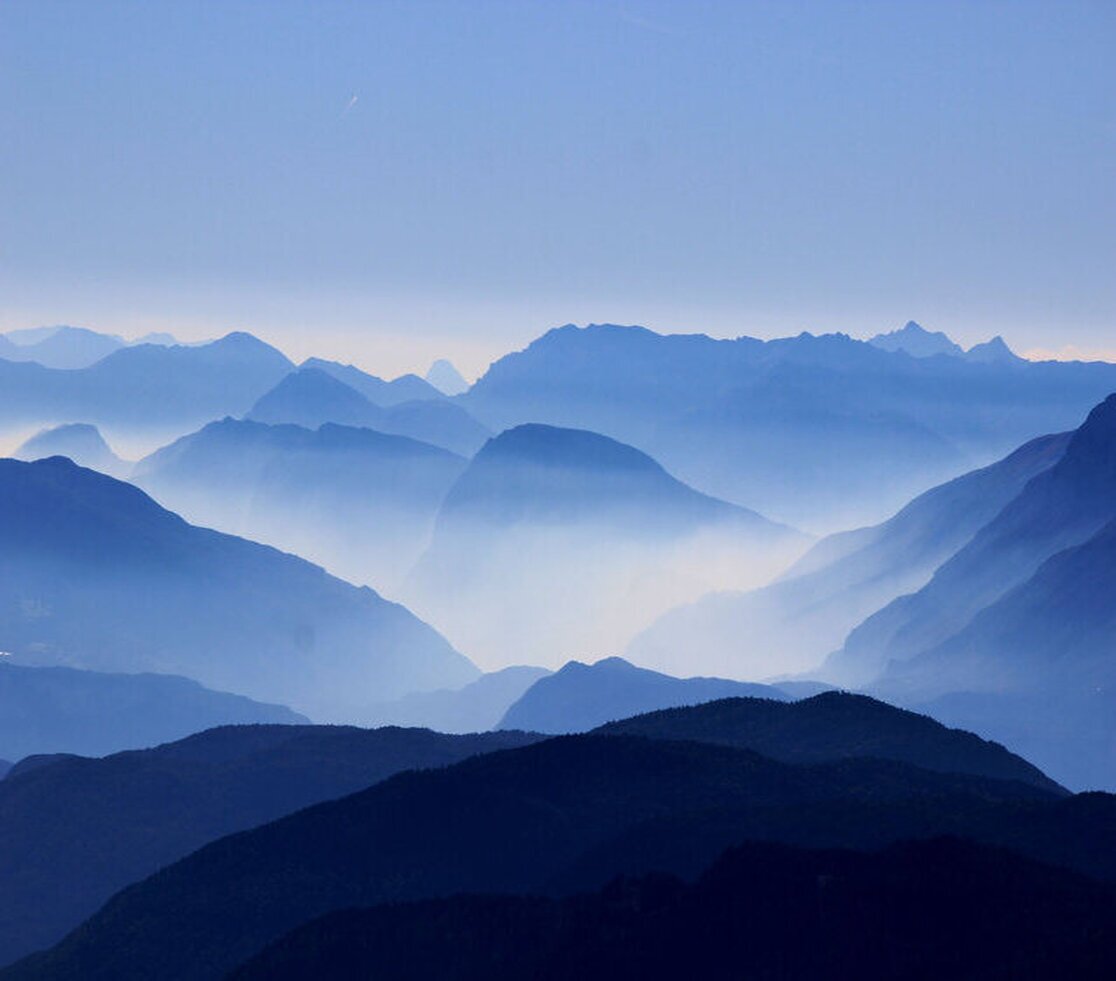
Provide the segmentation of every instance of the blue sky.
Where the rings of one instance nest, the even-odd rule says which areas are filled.
[[[1116,3],[1106,2],[679,2],[236,3],[8,0],[0,4],[0,329],[66,321],[129,333],[168,328],[188,338],[247,328],[297,354],[340,355],[391,374],[447,353],[474,374],[492,357],[562,322],[610,321],[731,336],[834,330],[867,335],[913,318],[969,344],[1000,332],[1019,350],[1116,352]]]

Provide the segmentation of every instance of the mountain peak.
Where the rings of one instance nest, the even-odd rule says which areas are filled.
[[[885,334],[878,334],[867,342],[878,348],[891,352],[903,352],[912,357],[923,358],[944,355],[959,357],[964,355],[963,349],[949,338],[945,333],[928,331],[915,321],[910,320],[901,329]]]
[[[425,381],[432,385],[445,395],[450,396],[460,394],[469,389],[469,384],[448,359],[439,359],[434,361],[425,376]]]
[[[1010,363],[1022,361],[1010,348],[999,334],[988,341],[975,345],[968,350],[965,357],[969,360],[982,363]]]

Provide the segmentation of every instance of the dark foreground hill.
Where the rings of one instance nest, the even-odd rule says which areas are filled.
[[[270,548],[188,524],[129,484],[78,467],[62,457],[31,463],[0,459],[0,650],[10,652],[14,661],[35,666],[66,665],[104,671],[173,673],[195,678],[208,687],[290,705],[318,720],[351,721],[365,704],[420,689],[469,682],[478,671],[433,630],[401,606],[327,575],[321,568]]]
[[[215,842],[121,893],[56,947],[1,974],[6,979],[216,979],[302,922],[347,907],[448,896],[460,892],[567,893],[598,888],[617,874],[641,874],[653,870],[695,875],[728,846],[747,840],[772,840],[823,847],[874,848],[897,840],[955,834],[1010,846],[1035,858],[1110,877],[1116,875],[1116,800],[1103,795],[1065,798],[1025,784],[930,771],[882,760],[853,760],[808,766],[783,764],[736,748],[616,736],[585,735],[556,738],[520,749],[487,754],[443,770],[405,773],[347,798],[314,806],[271,824]]]
[[[866,696],[834,691],[793,702],[774,701],[767,698],[728,698],[690,707],[660,710],[602,726],[598,731],[604,734],[633,735],[672,740],[693,740],[706,743],[743,747],[787,763],[814,763],[844,759],[869,758],[893,760],[944,773],[962,773],[1021,782],[1054,792],[1062,790],[1040,770],[997,743],[990,742],[963,730],[949,728],[924,715],[891,706]]]
[[[0,659],[0,753],[14,761],[31,754],[70,753],[93,756],[153,746],[219,725],[271,723],[286,724],[308,721],[285,706],[256,702],[243,696],[212,691],[189,679],[170,675],[101,673],[61,667],[37,668],[16,665]]]
[[[937,981],[941,979],[1108,979],[1116,973],[1116,888],[994,848],[947,838],[894,845],[878,853],[800,849],[756,842],[729,850],[692,885],[666,875],[615,881],[597,893],[559,901],[540,897],[472,896],[337,912],[294,930],[231,975],[232,981],[293,981],[323,976],[333,981],[420,981],[479,981],[530,978],[539,981],[696,978],[709,979],[769,978]]]
[[[74,757],[33,757],[20,763],[0,785],[0,965],[58,940],[116,891],[221,836],[249,828],[317,802],[352,793],[404,769],[444,766],[476,753],[518,746],[536,737],[514,732],[451,737],[426,730],[390,728],[367,730],[344,727],[273,725],[222,727],[149,750],[121,753],[101,759]]]

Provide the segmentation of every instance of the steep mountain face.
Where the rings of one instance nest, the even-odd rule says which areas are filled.
[[[122,348],[83,370],[50,369],[38,364],[0,361],[0,427],[9,428],[71,422],[76,419],[126,432],[189,430],[221,416],[241,414],[294,367],[280,352],[248,334],[234,333],[205,345],[168,347],[150,344]]]
[[[881,525],[833,535],[819,542],[778,581],[753,591],[713,593],[690,605],[671,610],[631,642],[626,654],[640,665],[678,667],[682,654],[690,668],[748,677],[759,677],[815,669],[829,653],[839,649],[852,629],[893,600],[923,587],[936,569],[1016,497],[1031,478],[1048,469],[1061,458],[1071,433],[1034,439],[1002,460],[925,492]]]
[[[430,382],[413,374],[407,374],[389,381],[367,373],[350,364],[343,364],[318,358],[309,358],[300,365],[300,369],[314,369],[322,371],[357,391],[375,405],[388,407],[410,401],[429,400],[438,400],[445,394]]]
[[[254,725],[217,728],[153,749],[118,754],[101,759],[73,757],[25,761],[0,786],[0,965],[57,941],[118,890],[218,838],[258,825],[315,803],[364,789],[404,769],[445,766],[479,753],[525,745],[535,738],[519,732],[452,737],[423,730],[381,729],[295,725]]]
[[[770,697],[732,697],[689,707],[660,710],[602,726],[597,732],[612,735],[629,735],[671,740],[688,740],[745,748],[783,762],[805,764],[861,757],[892,760],[944,773],[961,773],[1023,783],[1054,793],[1062,789],[1035,766],[1001,746],[966,731],[949,728],[931,718],[861,695],[833,691],[792,702],[775,700]]]
[[[399,725],[427,727],[441,732],[456,733],[482,732],[496,728],[507,711],[536,681],[551,674],[548,669],[525,665],[516,665],[485,674],[462,688],[410,693],[395,701],[371,706],[367,722],[378,725]]]
[[[447,396],[455,396],[463,393],[468,390],[469,384],[451,362],[445,359],[439,359],[433,362],[425,377],[426,381]]]
[[[4,978],[162,979],[216,978],[311,917],[355,906],[469,893],[572,893],[598,888],[617,874],[641,874],[653,869],[690,875],[712,862],[726,846],[745,840],[780,840],[825,847],[873,848],[909,837],[934,837],[947,830],[996,844],[1009,840],[1016,849],[1040,859],[1112,877],[1112,799],[1062,799],[1023,784],[943,774],[877,759],[795,767],[729,747],[615,736],[564,737],[472,759],[442,770],[406,773],[346,798],[321,804],[256,829],[217,841],[112,898],[99,912],[53,950],[10,969]],[[454,834],[446,835],[446,815],[452,815]]]
[[[869,340],[870,344],[882,350],[893,352],[901,351],[911,356],[920,358],[944,355],[959,357],[964,356],[964,350],[944,333],[927,331],[914,321],[908,321],[903,328],[884,334],[879,334]]]
[[[414,690],[466,683],[477,670],[434,631],[402,607],[331,577],[317,566],[257,544],[190,525],[159,506],[138,489],[55,457],[34,464],[0,459],[0,628],[0,648],[28,665],[66,665],[97,670],[186,674],[212,688],[288,704],[319,719],[352,719],[363,705]]]
[[[1039,434],[1072,429],[1090,407],[1116,387],[1116,364],[980,363],[967,358],[913,358],[840,335],[799,337],[763,342],[754,339],[716,340],[700,335],[660,336],[644,329],[597,325],[582,329],[571,325],[548,332],[523,351],[499,359],[459,401],[495,430],[530,421],[593,430],[640,448],[693,487],[811,530],[853,527],[877,521],[928,487],[1002,455]]]
[[[12,664],[7,657],[0,662],[0,753],[15,760],[34,754],[69,753],[99,755],[160,744],[216,725],[306,722],[305,718],[285,707],[256,702],[245,697],[209,690],[188,678],[151,674],[110,674],[56,667],[35,668]]]
[[[999,599],[1014,587],[1027,581],[1048,558],[1067,548],[1084,543],[1116,516],[1116,396],[1111,396],[1091,411],[1083,425],[1074,433],[1061,459],[1053,467],[1033,478],[1016,497],[965,546],[939,568],[923,589],[898,599],[875,614],[850,634],[842,650],[827,662],[824,676],[847,684],[861,684],[876,678],[890,661],[904,661],[934,647],[964,628],[980,610]]]
[[[320,367],[304,367],[284,378],[277,386],[260,398],[247,415],[250,420],[272,424],[294,424],[313,430],[326,423],[374,429],[381,432],[405,436],[432,444],[466,456],[472,455],[491,434],[459,406],[450,403],[439,395],[434,399],[403,402],[386,407],[375,404],[359,391]]]
[[[4,339],[8,342],[0,347],[0,357],[13,361],[32,361],[49,368],[64,369],[78,369],[87,367],[127,345],[122,338],[82,328],[65,325],[41,330],[19,331],[10,332]]]
[[[0,780],[3,780],[11,770],[12,766],[11,762],[6,760],[0,760]]]
[[[966,352],[966,356],[969,360],[977,362],[1008,365],[1022,363],[1023,359],[1019,358],[1008,346],[1002,337],[998,335],[988,341],[975,345]]]
[[[27,440],[12,454],[14,458],[29,461],[55,456],[64,456],[81,466],[96,470],[109,475],[122,477],[130,470],[130,466],[113,452],[97,428],[89,424],[71,423],[44,430]]]
[[[438,516],[431,543],[403,595],[474,657],[486,659],[487,668],[526,661],[557,666],[576,654],[621,650],[631,635],[668,607],[723,585],[752,583],[779,570],[805,545],[805,537],[749,511],[700,494],[674,479],[647,455],[596,433],[525,424],[488,441],[448,493]]]
[[[499,723],[499,728],[561,734],[588,731],[609,722],[658,709],[691,705],[736,696],[750,696],[785,701],[788,696],[777,688],[717,678],[678,678],[639,668],[618,657],[610,657],[589,665],[573,660],[556,672],[538,680],[509,708]]]
[[[455,978],[601,979],[756,978],[871,979],[963,977],[1107,978],[1116,973],[1116,947],[1109,927],[1116,915],[1116,890],[1112,885],[1044,866],[1003,850],[952,839],[897,844],[879,853],[807,850],[754,842],[724,855],[692,885],[663,875],[623,881],[592,895],[562,900],[539,897],[471,896],[336,912],[291,931],[230,976],[235,981],[290,981],[318,976],[344,981],[372,978]]]
[[[443,449],[405,437],[328,423],[313,431],[293,425],[272,425],[229,418],[213,423],[141,460],[132,480],[188,520],[286,549],[319,563],[346,580],[382,588],[393,586],[408,572],[427,543],[435,515],[449,487],[464,469],[467,461]]]

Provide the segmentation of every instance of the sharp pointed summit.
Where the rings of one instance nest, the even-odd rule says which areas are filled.
[[[907,322],[901,329],[885,334],[880,334],[870,339],[869,343],[880,349],[893,352],[901,351],[913,357],[922,358],[944,355],[959,357],[964,355],[963,349],[942,332],[929,332],[913,320]]]

